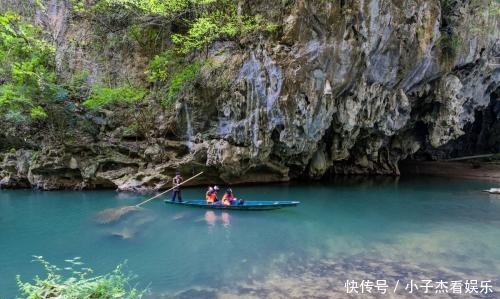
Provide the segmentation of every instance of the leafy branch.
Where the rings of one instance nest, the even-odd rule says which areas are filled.
[[[28,299],[62,298],[67,299],[88,299],[92,298],[109,299],[138,299],[142,298],[146,291],[140,291],[129,286],[129,282],[135,278],[135,276],[123,273],[123,265],[119,265],[110,273],[103,275],[92,276],[94,272],[91,268],[85,267],[83,262],[77,257],[65,261],[67,265],[62,269],[48,262],[41,256],[34,256],[34,261],[42,265],[46,273],[46,277],[35,277],[34,282],[23,282],[18,274],[17,278],[17,282],[20,292]]]

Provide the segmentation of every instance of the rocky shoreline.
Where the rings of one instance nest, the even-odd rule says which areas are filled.
[[[406,176],[417,175],[464,179],[474,179],[494,182],[500,184],[500,162],[489,162],[469,161],[463,162],[441,161],[406,161],[400,165],[402,174]]]
[[[68,154],[63,154],[52,151],[42,158],[38,156],[38,152],[30,150],[21,150],[0,156],[0,189],[15,189],[64,190],[117,189],[117,191],[146,192],[164,190],[170,187],[172,178],[176,169],[180,170],[185,179],[200,171],[205,171],[203,175],[185,184],[189,186],[193,186],[209,184],[232,184],[273,183],[290,181],[296,179],[288,177],[286,173],[279,175],[259,174],[259,169],[239,177],[223,176],[218,170],[203,163],[206,158],[203,154],[206,149],[203,144],[195,146],[192,150],[184,149],[185,145],[177,142],[177,150],[188,152],[184,157],[174,158],[165,163],[146,163],[138,156],[121,154],[118,150],[100,154],[96,154],[95,149],[87,148],[88,152],[95,154],[84,157]],[[408,160],[399,163],[400,175],[405,176],[431,176],[464,179],[476,179],[500,183],[500,161],[426,161]],[[338,175],[333,174],[322,178],[327,179],[348,177],[342,174]],[[193,163],[197,157],[201,160],[197,163]]]

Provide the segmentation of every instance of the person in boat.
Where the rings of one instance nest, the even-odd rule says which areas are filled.
[[[232,189],[228,188],[222,198],[222,204],[225,205],[232,205],[236,200],[232,191]]]
[[[217,197],[216,192],[215,192],[213,187],[209,186],[206,192],[206,200],[207,204],[212,204],[216,202],[217,201]]]
[[[213,191],[215,195],[214,203],[216,204],[220,204],[220,203],[218,199],[217,193],[219,190],[219,188],[216,184],[213,188]]]
[[[183,180],[181,176],[179,171],[176,171],[176,174],[172,181],[174,189],[173,190],[172,201],[175,201],[176,197],[179,200],[177,201],[182,202],[182,197],[180,187],[179,185],[181,184]]]
[[[205,196],[207,204],[212,204],[214,202],[213,197],[213,188],[210,186],[209,186],[206,192],[206,196]]]

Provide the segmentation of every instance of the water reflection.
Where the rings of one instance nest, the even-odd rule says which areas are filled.
[[[222,220],[224,224],[223,224],[225,228],[229,228],[230,226],[230,217],[229,213],[225,212],[224,211],[221,215],[221,220]]]
[[[207,212],[206,210],[204,217],[205,221],[209,227],[211,227],[215,226],[219,218],[222,222],[225,228],[229,228],[231,223],[231,217],[229,213],[227,212],[222,212],[219,217],[214,211],[210,210],[208,210]]]
[[[209,210],[211,211],[206,211],[205,215],[205,219],[206,223],[210,226],[214,226],[216,223],[217,217],[215,213],[216,212]]]

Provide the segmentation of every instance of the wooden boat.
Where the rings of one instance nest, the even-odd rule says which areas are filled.
[[[286,207],[292,207],[296,206],[301,203],[298,201],[246,201],[241,205],[235,204],[231,205],[213,204],[207,204],[205,200],[186,200],[181,202],[168,200],[164,200],[165,203],[186,206],[203,208],[210,209],[238,210],[269,210],[278,209]]]

